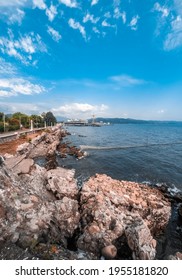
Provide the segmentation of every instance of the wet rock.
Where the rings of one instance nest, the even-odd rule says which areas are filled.
[[[56,153],[53,154],[46,157],[47,162],[45,166],[46,169],[48,170],[57,168],[58,164],[56,158]]]

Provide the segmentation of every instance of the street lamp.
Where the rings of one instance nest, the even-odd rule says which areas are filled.
[[[30,120],[31,126],[30,130],[33,131],[33,120]]]

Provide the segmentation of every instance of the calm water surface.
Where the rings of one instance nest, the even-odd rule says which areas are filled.
[[[80,146],[88,154],[86,158],[79,160],[70,159],[60,160],[66,166],[76,169],[76,176],[81,179],[84,180],[97,173],[104,173],[116,179],[120,179],[141,182],[160,183],[164,183],[182,190],[182,123],[160,123],[156,124],[120,124],[98,127],[67,127],[67,130],[73,134],[65,139],[71,142],[75,145]]]

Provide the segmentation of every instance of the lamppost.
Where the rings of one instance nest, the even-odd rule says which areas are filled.
[[[33,120],[29,121],[31,122],[31,126],[30,130],[33,131]]]

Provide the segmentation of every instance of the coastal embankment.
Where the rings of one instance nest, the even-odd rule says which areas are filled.
[[[64,143],[63,139],[68,133],[58,126],[40,134],[36,137],[25,142],[17,147],[15,152],[0,149],[0,220],[1,224],[0,233],[0,259],[7,259],[133,259],[148,260],[157,258],[157,250],[158,246],[157,237],[164,232],[170,221],[173,201],[177,201],[179,216],[181,212],[182,195],[172,199],[166,189],[159,189],[143,184],[132,182],[115,180],[103,174],[97,174],[91,178],[80,187],[78,186],[74,170],[61,167],[57,165],[56,156],[65,158],[68,154],[81,159],[85,154],[70,143]],[[45,167],[36,164],[36,159],[43,156],[46,160]],[[172,256],[167,257],[171,259],[182,259],[181,253],[176,251]]]

